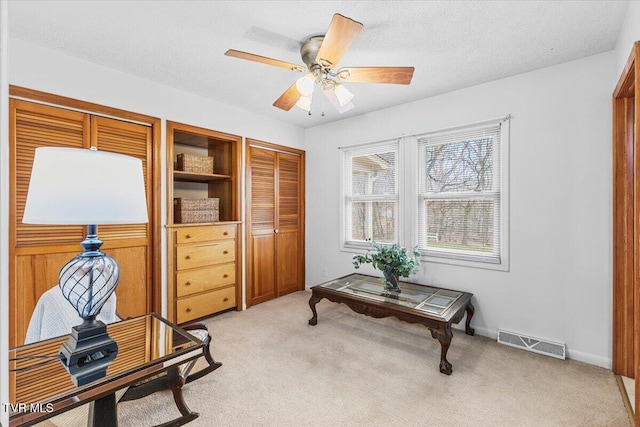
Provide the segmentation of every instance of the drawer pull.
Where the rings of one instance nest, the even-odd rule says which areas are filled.
[[[227,236],[229,234],[228,231],[224,231],[223,234],[225,236]]]
[[[230,299],[228,297],[224,297],[223,302],[226,302]]]
[[[188,280],[185,284],[185,286],[190,286],[191,284],[190,280],[189,282]]]
[[[191,259],[191,255],[186,255],[185,258],[186,259],[188,260]]]
[[[188,233],[185,237],[186,239],[190,239],[192,236],[189,234]]]
[[[223,278],[228,278],[229,276],[229,275],[225,273],[223,276]]]
[[[191,312],[193,310],[189,307],[187,307],[186,310],[187,313]]]
[[[224,254],[228,254],[229,253],[228,250],[224,250],[223,253]]]

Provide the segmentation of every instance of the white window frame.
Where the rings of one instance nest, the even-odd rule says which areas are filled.
[[[503,271],[509,271],[509,172],[510,116],[507,116],[475,123],[427,132],[397,139],[397,206],[395,231],[397,244],[413,248],[419,244],[420,208],[421,204],[420,187],[420,166],[418,140],[432,134],[461,131],[493,124],[500,124],[500,214],[496,226],[500,227],[499,239],[500,251],[499,262],[462,256],[452,256],[448,254],[441,254],[422,253],[422,262],[445,264],[484,269]],[[347,215],[348,206],[346,189],[351,187],[351,171],[346,169],[346,156],[371,151],[371,147],[386,145],[394,141],[394,139],[388,139],[381,142],[340,147],[340,251],[352,253],[362,253],[371,248],[363,242],[347,241],[347,224],[351,217]]]
[[[509,152],[510,116],[501,118],[422,134],[414,139],[418,145],[418,139],[441,134],[453,134],[493,125],[500,125],[500,151],[495,155],[499,156],[499,162],[493,162],[499,164],[500,169],[499,190],[492,192],[485,192],[484,196],[491,198],[498,198],[500,201],[495,221],[494,227],[499,228],[498,236],[495,243],[499,248],[498,258],[486,257],[462,252],[429,250],[421,249],[422,260],[428,262],[448,264],[479,268],[505,271],[509,271]],[[482,194],[461,193],[453,195],[449,193],[445,195],[428,195],[419,193],[421,174],[420,170],[416,175],[416,204],[417,216],[414,226],[414,236],[416,244],[420,243],[418,238],[420,222],[423,218],[424,212],[419,211],[423,208],[425,200],[434,200],[440,198],[458,198],[462,200],[469,200],[473,198],[483,198]],[[418,168],[424,163],[418,160]],[[418,158],[423,156],[422,149]]]
[[[395,206],[394,217],[396,222],[394,227],[395,241],[399,241],[402,226],[400,205],[401,201],[400,192],[402,177],[400,170],[401,159],[400,154],[399,140],[395,139],[344,147],[340,147],[341,154],[340,158],[341,162],[340,173],[340,216],[341,220],[340,225],[340,234],[341,250],[351,252],[364,252],[371,247],[365,242],[352,240],[348,238],[352,235],[351,231],[351,222],[352,218],[351,204],[355,202],[378,201],[391,201],[395,202]],[[352,171],[348,159],[370,153],[378,148],[382,150],[390,146],[395,146],[396,164],[396,183],[395,194],[383,195],[353,195],[349,193],[352,188]]]

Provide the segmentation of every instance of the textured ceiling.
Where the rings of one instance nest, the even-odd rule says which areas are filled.
[[[628,5],[628,1],[247,1],[13,1],[9,2],[9,36],[68,53],[99,64],[299,126],[309,127],[587,56],[613,49]],[[230,48],[300,64],[299,45],[307,36],[325,33],[334,12],[364,23],[363,29],[337,66],[415,66],[415,73],[410,86],[350,83],[348,88],[355,94],[353,110],[340,115],[316,92],[311,116],[295,107],[287,113],[271,105],[301,74],[284,69],[224,56],[224,52]]]

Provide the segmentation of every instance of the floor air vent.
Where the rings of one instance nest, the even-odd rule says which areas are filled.
[[[541,354],[565,360],[565,344],[553,342],[531,337],[516,333],[502,330],[498,330],[498,336],[497,340],[499,343]]]

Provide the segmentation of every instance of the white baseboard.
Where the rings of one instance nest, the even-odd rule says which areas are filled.
[[[474,330],[476,335],[478,335],[490,338],[494,340],[497,340],[497,331],[491,330],[481,327],[477,327],[472,324],[471,326]],[[452,326],[456,329],[458,329],[464,331],[465,327],[464,322],[460,322],[460,324],[454,325]]]
[[[587,353],[581,351],[575,350],[571,350],[567,348],[567,358],[579,361],[608,369],[612,369],[612,359]]]
[[[580,351],[567,348],[566,351],[566,355],[567,359],[575,360],[608,369],[612,369],[612,359]],[[475,330],[475,334],[497,340],[497,331],[481,327],[477,327],[472,324],[472,326]],[[452,326],[456,329],[464,331],[465,327],[463,321],[458,324]]]

